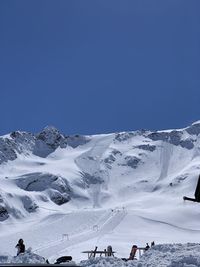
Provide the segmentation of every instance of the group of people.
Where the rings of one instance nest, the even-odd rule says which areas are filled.
[[[148,243],[146,243],[145,251],[147,251],[150,247]],[[151,243],[151,247],[152,247],[156,244],[155,243],[153,240]]]
[[[19,240],[16,246],[15,246],[17,249],[17,257],[20,254],[25,252],[25,245],[23,239],[19,239]],[[135,257],[138,247],[137,245],[133,245],[131,250],[130,255],[128,259],[123,258],[123,260],[127,261],[130,260],[134,260],[135,258]],[[145,246],[144,251],[146,251],[150,249],[151,246],[152,248],[155,244],[154,240],[153,242],[152,240],[151,245],[150,247],[148,243],[146,243],[146,248]],[[112,246],[108,246],[107,248],[108,256],[109,256],[113,255],[112,248]]]
[[[128,261],[128,260],[132,260],[137,259],[135,257],[138,247],[137,245],[133,245],[131,250],[130,255],[128,259],[124,259],[123,257],[123,260]],[[148,250],[155,245],[155,242],[153,241],[152,240],[151,245],[150,247],[148,243],[146,243],[145,249],[144,247],[144,251],[147,251]]]

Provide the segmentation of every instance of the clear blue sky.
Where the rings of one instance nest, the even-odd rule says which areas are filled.
[[[0,0],[0,135],[15,130],[23,130],[37,132],[47,125],[54,125],[66,134],[86,134],[103,133],[141,129],[162,129],[183,127],[200,118],[200,0],[193,0],[91,0]]]

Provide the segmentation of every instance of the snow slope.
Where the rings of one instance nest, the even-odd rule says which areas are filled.
[[[0,251],[16,254],[15,247],[18,238],[24,238],[27,247],[32,247],[33,251],[53,261],[57,257],[65,254],[72,255],[77,262],[88,256],[80,252],[97,246],[102,250],[111,244],[119,257],[128,257],[132,244],[144,246],[146,242],[166,243],[179,242],[198,242],[200,238],[200,208],[198,203],[184,203],[182,199],[183,195],[193,196],[200,170],[200,123],[199,121],[183,129],[151,132],[146,130],[90,136],[65,136],[53,127],[46,127],[41,133],[35,134],[23,132],[16,132],[0,137],[0,236],[3,246]]]

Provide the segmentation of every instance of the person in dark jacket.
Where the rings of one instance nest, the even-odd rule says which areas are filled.
[[[20,253],[24,253],[25,251],[25,247],[23,239],[19,239],[18,243],[17,243],[16,247],[18,251],[17,252],[17,257]]]
[[[150,247],[148,243],[146,243],[145,251],[147,251]]]
[[[155,243],[153,240],[151,243],[151,247],[152,247],[156,244]]]

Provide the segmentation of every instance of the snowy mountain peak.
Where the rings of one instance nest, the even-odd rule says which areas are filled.
[[[62,138],[63,136],[58,129],[53,126],[48,126],[44,128],[41,132],[36,135],[38,138],[46,140],[51,139],[53,139],[49,141],[52,142],[59,138]]]
[[[51,125],[47,125],[42,131],[43,132],[54,132],[59,133],[59,131],[55,126]]]
[[[192,125],[200,124],[200,120],[193,122]]]
[[[181,196],[183,187],[186,192],[190,192],[194,187],[199,170],[200,145],[200,123],[195,123],[185,129],[153,132],[145,130],[104,135],[86,136],[77,135],[71,136],[65,136],[52,126],[45,127],[40,133],[35,134],[17,131],[12,133],[8,136],[0,137],[0,185],[2,189],[2,218],[6,220],[10,217],[20,217],[27,216],[27,212],[36,212],[41,205],[51,206],[56,205],[67,205],[72,202],[76,205],[98,207],[111,204],[116,198],[118,203],[123,203],[132,199],[132,194],[136,195],[140,192],[171,194],[175,189]],[[19,201],[21,207],[9,200],[10,188],[14,190],[11,196]]]
[[[196,121],[198,122],[195,122],[190,126],[186,128],[186,131],[191,135],[199,135],[200,133],[200,121]]]
[[[51,126],[47,126],[38,134],[36,136],[37,139],[42,141],[48,145],[53,149],[55,149],[62,143],[60,142],[64,142],[64,136],[60,134],[60,133],[55,127]]]

